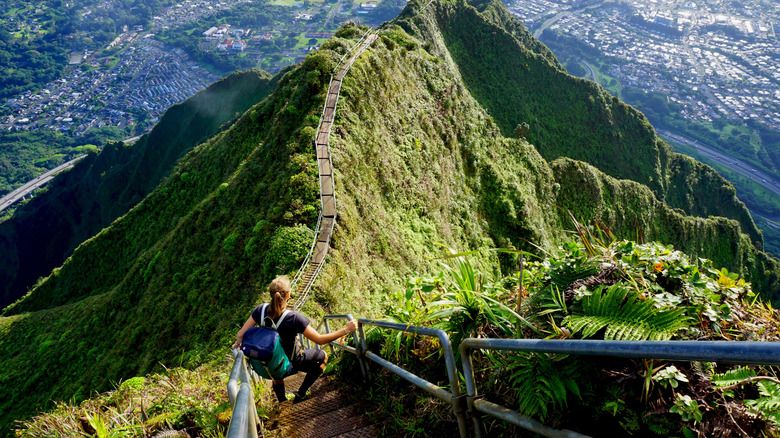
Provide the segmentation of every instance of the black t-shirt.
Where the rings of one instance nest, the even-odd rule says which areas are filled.
[[[277,329],[280,336],[282,346],[289,359],[292,361],[299,353],[299,348],[296,342],[297,335],[302,333],[311,322],[307,317],[296,311],[289,311],[280,325]],[[266,310],[266,320],[269,320],[268,314],[271,306],[265,303],[259,305],[252,311],[251,316],[255,323],[260,325],[261,314],[263,306],[268,306]],[[273,319],[274,324],[278,323],[279,317]],[[266,323],[266,327],[270,327],[270,324]]]

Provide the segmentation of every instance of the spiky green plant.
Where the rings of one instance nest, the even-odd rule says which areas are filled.
[[[761,397],[757,399],[745,401],[745,404],[757,410],[762,416],[776,425],[780,425],[780,384],[770,381],[758,381],[757,384]]]
[[[642,299],[639,293],[619,283],[607,288],[600,287],[590,295],[586,296],[582,299],[582,315],[578,314],[569,315],[564,321],[570,325],[572,333],[582,332],[583,338],[591,338],[605,328],[604,339],[611,340],[668,340],[676,333],[689,325],[689,318],[684,316],[685,308],[663,310],[656,308],[652,299],[646,298]]]
[[[108,408],[108,412],[111,417],[109,421],[106,421],[101,414],[97,413],[93,415],[88,414],[86,419],[89,424],[95,431],[94,436],[97,438],[121,438],[134,435],[144,429],[140,424],[132,424],[129,420],[112,408]],[[117,425],[111,424],[116,422]]]
[[[455,259],[455,267],[442,262],[445,269],[445,281],[442,286],[445,290],[437,299],[428,305],[434,310],[430,315],[431,319],[437,321],[436,326],[451,334],[453,345],[457,346],[463,338],[480,335],[484,330],[497,329],[505,336],[512,336],[515,332],[515,324],[519,323],[539,334],[541,334],[533,325],[516,312],[495,298],[498,294],[509,295],[499,286],[485,283],[483,275],[474,269],[469,260],[459,254]]]
[[[442,281],[441,275],[433,278],[429,277],[414,277],[407,280],[404,290],[385,298],[387,304],[385,320],[409,326],[428,326],[433,318],[431,315],[432,311],[425,299],[423,294],[429,294],[439,287]],[[384,351],[397,359],[401,359],[402,353],[408,353],[412,349],[415,337],[404,332],[393,329],[385,334]],[[371,326],[367,330],[374,331]],[[370,336],[367,331],[366,336]]]

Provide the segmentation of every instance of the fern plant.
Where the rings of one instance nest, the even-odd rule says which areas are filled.
[[[582,399],[579,383],[583,374],[581,362],[568,356],[553,358],[545,354],[521,353],[507,358],[506,368],[510,370],[511,374],[509,378],[510,386],[515,389],[519,412],[524,415],[539,418],[542,422],[550,413],[550,408],[560,410],[567,408],[569,393]]]
[[[591,338],[605,328],[604,339],[611,340],[667,340],[680,330],[689,326],[691,320],[683,315],[686,309],[663,310],[656,308],[652,299],[641,299],[639,294],[618,283],[607,288],[601,287],[588,296],[582,298],[582,315],[578,314],[569,315],[563,322],[569,324],[572,333],[582,332],[583,338]]]
[[[747,367],[738,367],[723,373],[714,373],[711,377],[711,381],[716,388],[721,388],[730,387],[741,383],[747,381],[756,376],[755,371]]]
[[[754,400],[749,400],[745,401],[745,404],[757,410],[762,416],[776,425],[780,425],[780,385],[774,382],[768,381],[760,381],[756,383],[759,389],[759,392],[762,397]]]
[[[739,367],[723,373],[716,373],[711,376],[712,383],[717,388],[724,390],[724,393],[734,396],[728,390],[745,385],[755,383],[759,390],[760,398],[749,400],[744,401],[745,405],[749,406],[755,410],[760,416],[776,425],[780,425],[780,382],[773,378],[757,376],[755,371],[747,367]]]

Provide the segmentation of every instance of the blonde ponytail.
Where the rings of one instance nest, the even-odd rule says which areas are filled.
[[[285,276],[279,276],[270,283],[269,292],[271,297],[270,312],[269,316],[276,319],[284,310],[284,300],[289,297],[291,289],[289,279]]]

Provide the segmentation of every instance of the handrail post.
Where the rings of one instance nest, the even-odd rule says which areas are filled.
[[[438,330],[437,334],[445,357],[445,364],[450,383],[452,398],[451,405],[457,420],[461,438],[468,438],[468,429],[463,412],[462,400],[458,376],[454,355],[449,337],[444,331]]]
[[[361,351],[361,355],[359,356],[359,360],[364,361],[365,371],[366,377],[368,381],[372,380],[369,364],[365,359],[365,355],[368,350],[367,347],[367,343],[363,326],[363,322],[360,320],[358,320],[359,344],[358,342],[357,346]]]
[[[249,395],[249,401],[252,405],[252,408],[247,407],[248,413],[247,436],[256,437],[257,435],[257,424],[259,419],[254,402],[254,393],[249,372],[246,366],[246,362],[242,357],[241,363],[242,381],[242,386],[246,385],[247,391]]]
[[[227,386],[228,394],[231,405],[235,405],[236,398],[239,390],[239,386],[238,381],[240,374],[240,362],[238,356],[240,350],[235,349],[237,350],[233,350],[234,362],[229,380]]]
[[[351,334],[354,342],[354,347],[349,345],[348,337],[346,343],[337,343],[334,341],[329,342],[328,345],[331,349],[331,353],[335,354],[336,347],[340,349],[345,350],[356,355],[360,367],[364,383],[367,378],[367,366],[364,362],[365,358],[363,353],[363,349],[360,346],[357,330]],[[350,314],[340,314],[336,315],[325,315],[323,318],[323,323],[325,326],[326,334],[331,332],[328,320],[333,319],[345,319],[349,321],[356,319]]]
[[[462,407],[463,400],[460,391],[459,379],[451,343],[448,336],[443,330],[426,327],[421,327],[376,320],[358,319],[363,344],[367,357],[392,371],[414,384],[441,399],[449,402],[458,423],[461,438],[468,438],[468,429]],[[362,324],[369,324],[374,326],[439,338],[445,360],[445,364],[449,380],[450,390],[446,391],[442,388],[427,381],[367,351],[366,339],[362,328]]]
[[[466,387],[466,395],[467,413],[471,416],[476,438],[482,438],[482,426],[478,412],[474,411],[473,402],[476,397],[476,391],[475,378],[471,353],[471,349],[465,344],[461,342],[460,350],[463,373]]]
[[[330,333],[330,330],[327,317],[322,321],[324,322],[325,332],[326,334]],[[334,347],[331,345],[329,345],[331,355],[335,355]]]
[[[367,363],[365,363],[365,356],[364,351],[361,346],[357,333],[353,331],[352,336],[355,346],[357,359],[360,367],[364,382],[368,380],[367,367]]]
[[[254,395],[252,385],[252,380],[250,372],[246,365],[243,353],[237,349],[233,349],[234,363],[228,383],[228,394],[233,412],[226,437],[231,438],[237,438],[250,437],[257,438],[257,427],[259,423],[259,419],[254,401]]]

